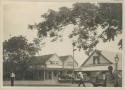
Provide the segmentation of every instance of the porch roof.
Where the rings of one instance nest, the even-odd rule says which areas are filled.
[[[81,67],[75,70],[76,71],[107,71],[108,70],[108,66],[110,65],[106,65],[100,66],[101,65],[97,66],[98,65],[94,66],[91,66]],[[115,67],[115,65],[114,64],[110,64],[111,67],[112,65],[114,69]],[[118,70],[120,70],[122,69],[118,67]]]
[[[32,65],[34,65],[39,64],[44,65],[46,61],[50,59],[54,54],[50,54],[48,55],[36,56],[31,57],[30,60],[29,64]]]

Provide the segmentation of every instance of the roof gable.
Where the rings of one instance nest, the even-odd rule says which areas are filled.
[[[73,57],[71,55],[67,55],[65,56],[61,56],[59,57],[64,64],[65,62],[66,61],[70,58],[73,60]],[[78,62],[75,60],[74,60],[77,65],[78,65]]]
[[[55,54],[50,54],[48,55],[36,56],[31,57],[30,62],[30,64],[45,64],[47,60],[48,60]]]
[[[103,65],[112,64],[112,62],[106,57],[100,52],[102,51],[95,50],[83,63],[81,66],[81,67],[88,66],[92,66],[95,65],[93,66],[98,65]],[[100,61],[100,63],[98,64],[93,64],[93,57],[95,54],[99,55]]]
[[[60,58],[62,62],[66,61],[69,56],[70,55],[65,55],[67,56],[62,56],[58,57]]]
[[[62,62],[58,56],[59,55],[55,54],[48,60],[47,59],[46,66],[50,68],[54,68],[58,66],[63,66],[62,65]],[[60,68],[61,67],[59,67],[59,68]]]

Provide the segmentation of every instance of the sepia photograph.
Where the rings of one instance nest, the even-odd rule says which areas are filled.
[[[87,3],[77,2],[41,2],[39,3],[12,3],[3,5],[3,43],[3,63],[2,61],[3,71],[3,87],[9,86],[14,87],[18,86],[39,87],[123,87],[122,82],[123,78],[122,73],[123,70],[122,65],[123,65],[122,58],[122,53],[123,47],[122,43],[123,39],[123,11],[122,13],[123,3],[105,3],[91,2]]]

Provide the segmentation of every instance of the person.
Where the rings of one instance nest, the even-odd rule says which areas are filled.
[[[113,75],[114,75],[115,80],[114,81],[114,86],[117,87],[121,86],[122,81],[122,77],[119,73],[118,71],[114,71]]]
[[[79,73],[79,79],[80,79],[78,84],[79,88],[82,83],[85,88],[84,76],[84,74],[80,72]]]
[[[116,72],[113,72],[113,68],[114,67],[110,66],[108,67],[108,71],[105,76],[105,86],[108,87],[117,87],[118,85],[118,76]]]
[[[12,71],[10,75],[11,81],[11,86],[15,86],[14,85],[15,73],[13,72]]]
[[[84,81],[88,81],[89,79],[87,73],[83,73]]]

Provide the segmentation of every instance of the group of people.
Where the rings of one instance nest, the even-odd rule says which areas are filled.
[[[119,72],[115,71],[113,73],[113,67],[111,66],[108,67],[108,72],[105,73],[103,79],[105,88],[106,87],[119,87],[119,83],[120,83],[123,81],[119,82],[119,78],[123,78],[117,73]],[[88,81],[87,74],[83,72],[79,72],[78,75],[79,80],[78,85],[79,86],[81,86],[81,83],[85,88],[85,82]],[[87,79],[87,80],[86,81],[86,79]]]
[[[118,73],[117,71],[113,72],[113,67],[111,66],[108,67],[108,72],[106,72],[103,79],[104,79],[104,83],[105,87],[119,87],[119,82],[120,84],[119,79],[120,78],[122,78]],[[86,73],[80,72],[79,71],[78,76],[79,79],[78,86],[81,86],[82,83],[83,87],[85,87],[85,82],[89,80],[90,81]],[[14,86],[15,73],[13,72],[12,71],[10,75],[11,81],[11,86]],[[121,82],[122,82],[122,81],[121,80]]]

